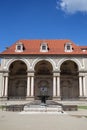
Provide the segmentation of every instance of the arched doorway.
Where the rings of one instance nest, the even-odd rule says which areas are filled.
[[[64,100],[69,99],[67,100],[71,99],[75,99],[79,97],[79,80],[78,71],[78,67],[76,63],[72,61],[68,60],[64,62],[63,63],[60,68],[61,71],[60,76],[60,81],[61,95],[61,99]]]
[[[53,82],[53,74],[52,73],[53,69],[51,63],[47,61],[43,60],[43,61],[38,62],[35,67],[35,99],[39,99],[38,96],[40,96],[42,93],[44,89],[44,91],[45,95],[49,96],[48,99],[52,99],[53,89],[53,84],[52,86]]]
[[[17,99],[21,99],[26,97],[27,82],[27,68],[26,64],[22,61],[16,61],[12,63],[9,68],[9,78],[8,82],[9,80],[8,84],[9,82],[8,87],[8,98],[11,99],[9,98],[13,99],[11,98]]]

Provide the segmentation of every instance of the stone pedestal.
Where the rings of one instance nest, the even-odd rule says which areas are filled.
[[[52,98],[54,99],[52,100],[56,101],[60,101],[61,99],[61,97],[56,96]]]
[[[24,110],[23,108],[24,112],[28,113],[26,112],[31,112],[29,113],[33,112],[37,112],[38,114],[38,112],[42,113],[46,112],[45,113],[49,112],[50,113],[56,113],[54,112],[60,113],[64,113],[62,107],[60,106],[54,106],[56,107],[52,106],[54,107],[50,106],[52,107],[46,106],[40,106],[38,105],[34,106],[36,105],[32,106],[26,106],[28,105],[24,106]]]
[[[34,97],[28,96],[26,98],[27,101],[34,101]]]
[[[41,103],[47,104],[46,103],[46,99],[47,101],[49,96],[43,95],[39,95],[41,96],[38,96],[41,101]]]
[[[83,101],[87,100],[87,97],[81,97],[83,96],[79,97],[79,100],[82,101]]]
[[[2,97],[0,97],[0,101],[7,101],[8,99],[8,97],[6,96]]]

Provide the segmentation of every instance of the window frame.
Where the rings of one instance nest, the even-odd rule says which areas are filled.
[[[16,47],[15,52],[23,52],[23,45],[20,41],[19,43],[16,43]]]
[[[70,43],[66,43],[65,46],[65,52],[72,52],[73,51],[72,44]]]
[[[48,52],[48,47],[47,43],[42,43],[40,47],[40,52]]]

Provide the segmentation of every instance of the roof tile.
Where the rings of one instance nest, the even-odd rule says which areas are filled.
[[[11,46],[7,49],[1,53],[1,55],[5,55],[9,54],[8,55],[12,54],[17,55],[17,54],[19,55],[23,54],[21,55],[27,55],[34,54],[32,55],[36,54],[39,55],[43,54],[42,55],[50,54],[54,55],[52,54],[87,54],[87,51],[84,52],[80,49],[83,48],[82,46],[77,46],[76,44],[69,40],[20,40],[18,41]],[[20,42],[23,44],[24,48],[25,48],[23,52],[15,52],[16,44],[16,43]],[[42,42],[43,44],[43,42],[47,43],[48,47],[49,47],[49,51],[47,52],[40,52],[40,46]],[[71,43],[73,48],[73,51],[71,52],[65,52],[64,49],[64,45],[67,43]],[[87,47],[87,46],[85,46],[86,49]]]

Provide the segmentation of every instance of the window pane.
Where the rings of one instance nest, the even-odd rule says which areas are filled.
[[[17,50],[21,50],[21,46],[17,46]]]
[[[67,50],[70,50],[70,45],[67,45]]]
[[[46,46],[42,46],[42,50],[46,50]]]

